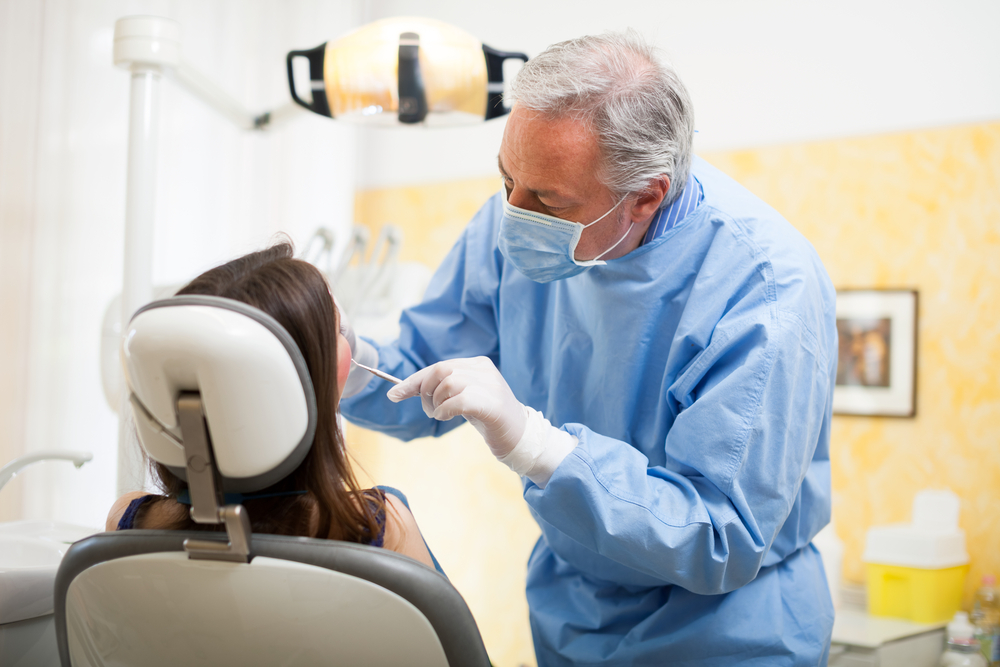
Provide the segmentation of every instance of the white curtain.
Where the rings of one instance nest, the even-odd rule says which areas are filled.
[[[0,386],[0,465],[23,454],[50,449],[89,450],[95,458],[78,471],[66,462],[35,464],[0,492],[0,521],[22,518],[52,518],[100,528],[115,495],[117,418],[102,396],[99,352],[104,310],[121,289],[130,75],[112,64],[113,27],[119,17],[143,14],[163,16],[179,22],[183,57],[250,111],[260,112],[288,102],[285,55],[289,50],[311,48],[362,23],[360,1],[325,2],[300,0],[160,1],[126,0],[0,0]],[[278,231],[287,233],[301,250],[318,226],[327,226],[341,236],[352,221],[356,142],[354,129],[307,112],[268,132],[243,132],[166,78],[161,85],[153,272],[154,284],[182,283],[207,268],[268,243]]]

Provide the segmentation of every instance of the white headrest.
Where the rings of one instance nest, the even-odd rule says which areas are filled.
[[[244,303],[218,297],[184,296],[154,301],[138,311],[129,324],[122,345],[122,362],[141,444],[149,456],[186,480],[184,449],[175,405],[181,392],[199,392],[223,490],[243,493],[262,489],[284,478],[298,466],[313,443],[316,421],[316,400],[304,358],[287,331],[269,315]]]

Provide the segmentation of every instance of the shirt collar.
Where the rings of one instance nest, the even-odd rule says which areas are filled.
[[[689,174],[684,190],[672,203],[660,210],[647,230],[642,242],[642,246],[651,242],[673,227],[698,207],[704,199],[704,195],[701,185],[695,178],[693,174]]]

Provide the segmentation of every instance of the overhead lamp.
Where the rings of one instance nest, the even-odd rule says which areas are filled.
[[[510,59],[528,61],[526,54],[500,51],[483,44],[469,33],[441,21],[414,17],[396,17],[376,21],[312,49],[289,52],[286,59],[291,96],[299,105],[318,114],[341,120],[382,125],[457,125],[475,123],[505,115],[510,110],[502,103],[504,62]],[[307,59],[309,66],[309,85],[296,81],[293,63],[297,59]],[[303,99],[300,91],[311,90],[311,99]]]

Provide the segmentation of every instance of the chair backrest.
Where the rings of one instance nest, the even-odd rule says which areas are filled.
[[[245,493],[260,490],[284,478],[300,464],[314,442],[317,405],[306,363],[290,335],[273,318],[245,304],[221,298],[185,296],[153,302],[136,313],[125,332],[122,357],[140,442],[146,453],[189,483],[192,519],[199,524],[225,524],[225,533],[138,530],[104,533],[73,544],[59,565],[54,592],[55,622],[60,658],[65,667],[109,667],[123,665],[404,665],[434,667],[487,667],[489,663],[476,624],[462,597],[441,574],[409,558],[381,548],[317,539],[253,534],[243,505],[224,503],[224,492]]]
[[[254,556],[249,564],[189,559],[182,543],[194,534],[177,531],[135,530],[96,535],[72,545],[61,565],[55,583],[56,637],[63,667],[211,665],[350,665],[434,667],[489,667],[489,661],[473,617],[461,596],[443,575],[399,554],[374,547],[315,539],[254,534]]]

